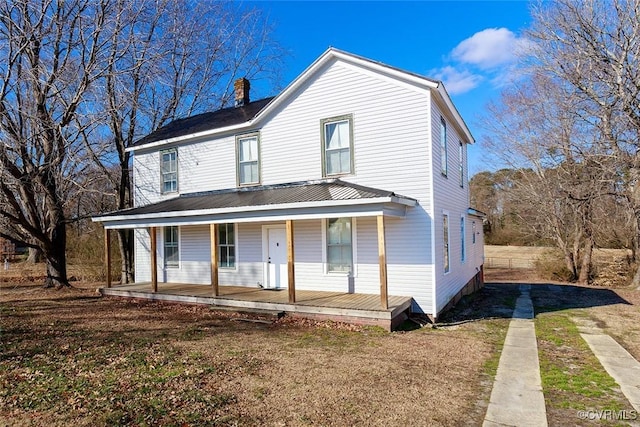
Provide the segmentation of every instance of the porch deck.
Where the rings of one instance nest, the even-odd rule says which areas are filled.
[[[379,294],[359,294],[319,291],[296,290],[296,303],[289,303],[287,290],[270,290],[252,287],[232,286],[219,286],[219,296],[214,296],[210,285],[159,283],[157,292],[153,292],[150,283],[136,283],[100,289],[100,294],[105,295],[154,300],[208,305],[232,308],[276,311],[298,316],[349,322],[353,323],[377,325],[390,330],[405,319],[404,314],[411,306],[412,298],[404,296],[388,296],[388,310],[381,307]]]

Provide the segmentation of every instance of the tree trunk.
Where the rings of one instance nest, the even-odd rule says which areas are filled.
[[[34,248],[30,247],[28,249],[28,256],[26,262],[29,263],[34,264],[38,263],[42,261],[43,257],[42,251],[38,248]]]
[[[594,242],[592,237],[586,238],[580,271],[578,279],[578,283],[585,285],[589,283],[591,277],[592,267],[592,257]]]
[[[133,240],[133,230],[118,230],[118,240],[121,257],[121,284],[132,283],[135,281],[134,273]]]
[[[564,258],[566,266],[571,275],[570,280],[570,281],[574,281],[576,279],[577,275],[577,268],[575,260],[573,256],[572,252],[565,250],[564,253]]]
[[[45,249],[44,253],[46,265],[46,277],[44,287],[49,288],[53,287],[58,288],[70,286],[67,276],[66,263],[66,228],[64,222],[60,222],[56,226],[52,234],[51,245]]]

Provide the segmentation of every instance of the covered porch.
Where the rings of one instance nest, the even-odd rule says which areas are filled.
[[[162,283],[154,290],[149,282],[101,288],[100,293],[104,295],[172,302],[209,305],[214,307],[280,312],[290,315],[378,326],[390,331],[404,321],[412,302],[412,298],[403,296],[388,296],[388,308],[381,308],[379,295],[334,292],[303,290],[296,291],[296,301],[291,304],[287,290],[272,290],[240,286],[219,286],[216,296],[210,286],[190,284]]]
[[[107,284],[102,294],[161,300],[187,302],[281,311],[300,314],[365,319],[384,319],[386,329],[391,327],[391,322],[410,307],[413,298],[389,296],[388,285],[385,224],[387,218],[404,219],[407,209],[417,204],[415,200],[385,191],[336,180],[318,181],[225,190],[181,196],[133,209],[111,213],[93,219],[104,223]],[[142,278],[136,272],[139,284],[111,288],[110,230],[124,228],[146,230],[148,259],[141,263],[136,262],[136,269],[143,268],[150,273]],[[191,271],[187,265],[178,263],[170,268],[166,261],[158,261],[163,245],[158,243],[158,236],[165,227],[177,227],[191,232],[190,247],[196,251],[200,269]],[[327,237],[316,227],[344,218],[348,221],[348,267],[336,273],[327,269]],[[220,228],[232,223],[246,231],[252,226],[252,233],[242,232],[239,240],[243,240],[245,254],[252,253],[254,258],[234,258],[235,272],[233,282],[229,282],[229,269],[221,268]],[[352,218],[362,218],[366,223],[367,258],[368,280],[360,292],[351,285],[356,278],[352,224]],[[307,262],[296,260],[296,253],[300,246]],[[241,269],[250,268],[252,273],[239,279]],[[183,272],[182,276],[167,277],[168,272]],[[278,277],[274,287],[271,282],[272,273]],[[261,290],[262,284],[279,290]],[[269,234],[275,225],[282,231]],[[302,275],[297,269],[306,266],[307,270]],[[303,237],[294,237],[301,228]],[[333,290],[326,282],[332,280],[334,284]],[[234,239],[234,250],[241,245]],[[254,236],[251,242],[242,236]],[[310,273],[309,265],[318,267]],[[344,285],[335,287],[337,279]],[[315,259],[310,265],[309,256]]]

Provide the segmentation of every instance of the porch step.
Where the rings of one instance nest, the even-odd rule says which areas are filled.
[[[218,311],[231,312],[243,314],[250,314],[273,319],[273,320],[277,320],[285,316],[285,312],[283,311],[271,310],[255,308],[236,307],[215,305],[209,305],[210,310],[214,311]]]

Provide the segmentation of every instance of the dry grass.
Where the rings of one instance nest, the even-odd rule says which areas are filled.
[[[324,425],[399,425],[412,424],[452,426],[481,423],[491,384],[487,367],[504,335],[507,320],[474,321],[456,326],[389,334],[376,329],[288,320],[265,324],[236,321],[237,315],[212,311],[208,308],[98,297],[90,284],[83,289],[43,290],[32,283],[0,283],[1,342],[0,347],[0,425],[264,425],[271,426]]]

